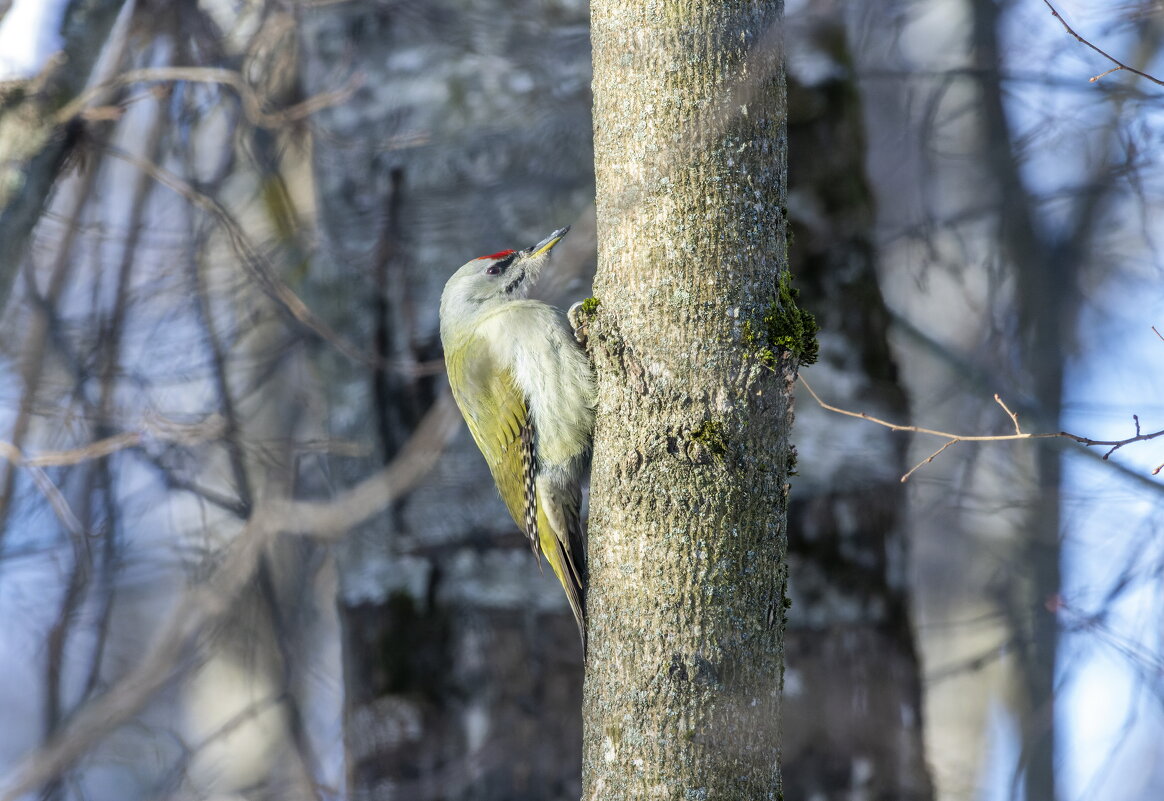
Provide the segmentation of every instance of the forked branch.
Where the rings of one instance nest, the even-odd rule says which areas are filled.
[[[894,431],[918,433],[943,438],[947,441],[903,475],[900,481],[905,482],[921,467],[931,462],[949,447],[960,442],[995,442],[1057,438],[1068,439],[1088,447],[1097,446],[1108,446],[1109,450],[1101,457],[1106,461],[1116,450],[1133,443],[1155,439],[1164,435],[1164,429],[1149,433],[1141,433],[1138,416],[1133,416],[1136,435],[1120,440],[1097,440],[1063,431],[1032,433],[1023,432],[1017,416],[996,393],[994,399],[1010,419],[1014,427],[1014,434],[988,435],[965,435],[917,426],[893,423],[862,412],[857,412],[837,407],[823,401],[803,376],[798,379],[821,408],[834,413],[867,421]],[[1156,476],[1164,467],[1162,463],[1151,472]]]

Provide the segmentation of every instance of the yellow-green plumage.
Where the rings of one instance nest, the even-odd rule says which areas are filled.
[[[473,337],[461,347],[446,355],[446,367],[453,393],[474,439],[485,458],[501,496],[515,521],[522,525],[526,505],[525,458],[522,445],[522,429],[527,426],[528,408],[510,370],[499,367],[489,352],[489,345],[478,337]]]
[[[447,370],[452,392],[513,519],[530,540],[535,554],[543,554],[563,587],[585,643],[584,593],[585,557],[580,515],[581,479],[588,456],[593,423],[594,387],[589,363],[571,335],[561,312],[543,303],[524,299],[524,292],[544,263],[545,255],[565,230],[521,253],[506,252],[467,263],[449,280],[441,299],[441,331]]]

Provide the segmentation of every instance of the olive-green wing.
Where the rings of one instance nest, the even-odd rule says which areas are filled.
[[[474,440],[485,457],[496,485],[513,519],[529,539],[535,554],[539,554],[535,484],[534,434],[527,403],[510,370],[495,361],[486,342],[474,337],[469,343],[446,358],[451,387]]]

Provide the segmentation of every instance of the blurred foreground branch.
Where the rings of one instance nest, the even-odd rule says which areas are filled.
[[[103,97],[112,89],[140,83],[177,82],[203,83],[228,86],[238,94],[246,117],[256,127],[276,129],[301,120],[327,107],[338,105],[350,99],[363,83],[363,76],[354,73],[344,85],[335,90],[315,95],[287,108],[269,112],[264,99],[246,82],[238,71],[224,68],[191,67],[157,67],[128,70],[80,94],[56,113],[56,122],[63,125],[81,113],[85,108]]]
[[[210,215],[221,225],[241,263],[259,288],[280,306],[291,318],[354,362],[371,367],[381,367],[381,362],[375,355],[367,353],[335,331],[329,324],[313,312],[308,306],[279,276],[277,270],[250,239],[236,219],[218,200],[199,190],[177,175],[146,159],[112,145],[108,145],[103,149],[111,155],[133,165]]]
[[[281,532],[332,539],[363,523],[411,490],[434,465],[459,425],[460,416],[447,392],[434,404],[397,457],[391,463],[352,488],[328,501],[310,502],[279,498],[260,500],[243,529],[222,552],[210,577],[187,592],[185,598],[175,605],[175,611],[141,661],[105,692],[77,711],[51,741],[31,754],[0,786],[0,801],[15,801],[61,775],[99,741],[142,710],[153,696],[192,664],[203,635],[230,614],[244,589],[254,578],[266,549]],[[109,448],[119,443],[104,441]]]
[[[16,466],[39,467],[73,466],[94,459],[105,457],[122,450],[140,446],[149,439],[186,444],[195,444],[216,439],[221,436],[223,429],[223,420],[215,415],[205,421],[194,424],[181,424],[167,420],[147,421],[139,431],[126,432],[98,440],[79,448],[55,451],[46,451],[33,455],[27,455],[12,443],[0,440],[0,456]]]
[[[54,108],[58,98],[78,95],[90,78],[123,4],[123,0],[76,0],[67,4],[61,29],[64,58],[58,53],[35,79],[3,82],[0,86],[0,308],[5,304],[29,237],[71,148],[76,140],[75,132],[58,123]]]

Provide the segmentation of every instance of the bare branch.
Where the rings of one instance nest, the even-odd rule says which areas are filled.
[[[1096,446],[1111,446],[1101,459],[1105,460],[1118,449],[1135,442],[1146,441],[1164,436],[1164,429],[1146,434],[1140,434],[1138,416],[1136,420],[1136,435],[1122,440],[1097,440],[1062,431],[1058,432],[1024,433],[1021,429],[1016,414],[1012,412],[997,394],[993,397],[1013,421],[1015,434],[991,435],[964,435],[917,426],[896,424],[865,413],[842,409],[824,402],[812,388],[802,374],[798,379],[822,409],[838,414],[868,421],[894,431],[918,433],[944,438],[948,441],[901,477],[903,483],[921,467],[931,462],[947,448],[959,442],[995,442],[1059,438],[1069,439],[1087,447]],[[1153,471],[1153,476],[1164,469],[1162,464]]]
[[[391,463],[346,491],[327,501],[291,501],[280,505],[272,514],[273,525],[284,533],[334,539],[380,512],[397,497],[409,491],[434,465],[454,433],[459,429],[461,417],[450,395],[442,395],[424,417],[411,437]]]
[[[363,83],[363,77],[355,73],[341,88],[314,96],[280,111],[270,112],[265,109],[265,102],[245,81],[240,73],[234,70],[204,67],[154,67],[126,71],[103,83],[86,90],[58,111],[55,116],[56,124],[62,124],[81,114],[89,104],[102,97],[112,88],[150,82],[178,82],[205,83],[229,86],[238,94],[246,117],[253,124],[259,127],[275,129],[305,118],[325,108],[339,104],[349,99]]]
[[[1089,82],[1095,82],[1114,72],[1122,70],[1130,72],[1146,79],[1158,85],[1164,86],[1164,81],[1144,72],[1125,64],[1087,40],[1075,31],[1063,18],[1049,0],[1042,0],[1055,18],[1059,20],[1066,32],[1078,41],[1096,52],[1117,66],[1091,78]]]
[[[1096,440],[1066,432],[1059,432],[1054,434],[1034,435],[1038,436],[1052,436],[1066,438],[1086,446],[1111,446],[1109,451],[1101,458],[1105,460],[1118,449],[1135,442],[1146,441],[1154,439],[1164,435],[1164,429],[1147,434],[1140,434],[1121,440]]]
[[[993,396],[995,401],[999,404],[1012,421],[1016,434],[1021,434],[1022,432],[1016,415],[1005,403],[997,393]]]
[[[869,421],[895,431],[919,433],[931,435],[959,441],[1001,441],[1057,437],[1066,435],[1058,433],[1027,433],[1019,432],[1015,434],[1003,435],[963,435],[932,429],[917,426],[896,424],[873,416],[863,412],[855,412],[839,408],[826,403],[818,396],[805,379],[801,375],[800,380],[813,398],[823,409],[839,414]],[[1158,435],[1164,435],[1164,431],[1160,431]],[[1109,443],[1091,443],[1095,444],[1111,444]]]
[[[252,580],[270,541],[281,532],[336,538],[355,525],[362,523],[411,490],[436,462],[453,433],[459,428],[460,415],[447,392],[435,403],[394,461],[355,487],[327,502],[296,502],[281,498],[259,501],[242,531],[230,543],[209,579],[189,591],[168,622],[158,628],[159,634],[144,657],[106,692],[83,705],[47,744],[30,756],[17,769],[10,771],[0,784],[0,801],[14,801],[63,773],[99,741],[146,706],[155,693],[181,674],[183,657],[196,648],[202,634],[232,611],[239,595]]]
[[[380,367],[381,361],[373,355],[365,352],[339,334],[320,318],[279,278],[273,265],[265,258],[226,208],[214,198],[198,190],[174,173],[132,153],[110,145],[105,148],[107,152],[141,169],[163,185],[184,197],[216,219],[227,234],[244,267],[262,290],[275,301],[296,321],[353,361],[372,367]]]
[[[104,457],[122,450],[140,445],[142,440],[142,435],[139,431],[121,434],[100,440],[80,448],[58,451],[47,451],[35,456],[26,456],[20,449],[10,442],[0,441],[0,456],[15,466],[23,466],[35,468],[77,465],[84,462]]]
[[[156,417],[146,421],[141,431],[127,432],[108,437],[78,448],[58,451],[47,451],[29,457],[11,442],[0,441],[0,457],[14,465],[35,468],[71,466],[111,455],[123,450],[140,446],[148,439],[153,439],[190,445],[213,440],[222,435],[223,422],[220,417],[215,416],[196,424],[182,424]]]
[[[912,474],[925,465],[930,463],[947,448],[959,441],[958,439],[950,439],[928,457],[917,464],[904,474],[900,479],[902,483],[906,482]]]
[[[925,682],[931,686],[945,680],[983,669],[990,664],[1006,656],[1018,643],[1017,638],[1009,638],[999,643],[993,645],[974,655],[934,669],[925,676]]]
[[[19,769],[10,773],[3,789],[2,801],[14,801],[60,775],[114,729],[143,709],[152,696],[173,678],[183,655],[209,626],[230,612],[239,593],[253,575],[254,567],[269,541],[271,533],[263,514],[256,514],[233,542],[211,579],[188,593],[169,620],[159,630],[160,634],[140,662],[106,692],[82,706],[48,743],[29,757]]]

